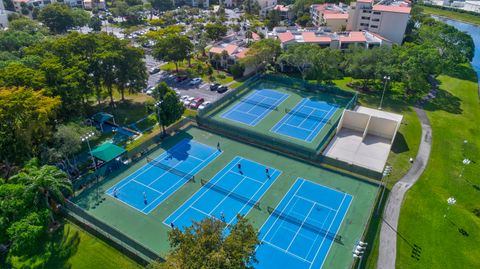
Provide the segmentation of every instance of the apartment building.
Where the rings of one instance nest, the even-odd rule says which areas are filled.
[[[288,46],[296,44],[316,44],[322,48],[347,49],[351,46],[355,46],[367,49],[384,45],[392,45],[392,42],[376,33],[365,31],[335,32],[324,31],[322,28],[308,28],[286,27],[275,27],[272,31],[268,33],[268,38],[275,38],[280,41],[282,49],[288,48]]]
[[[347,26],[347,30],[354,31],[362,31],[364,30],[378,34],[400,45],[404,37],[407,25],[410,15],[411,8],[409,2],[393,2],[388,5],[378,4],[375,6],[373,0],[357,0],[356,2],[352,2],[349,9],[349,17]]]
[[[348,10],[348,6],[341,3],[337,5],[335,4],[318,4],[310,6],[310,15],[314,26],[318,27],[324,26],[329,28],[333,31],[346,31],[349,15]]]
[[[233,65],[245,58],[248,50],[246,40],[239,39],[236,35],[229,35],[213,45],[208,52],[209,59],[212,65],[217,68],[221,68],[227,70]],[[253,66],[245,66],[244,75],[247,75],[255,71]],[[255,39],[255,35],[254,37],[252,33],[252,38]]]
[[[50,4],[53,3],[60,3],[68,5],[71,7],[74,7],[83,8],[83,0],[13,0],[13,4],[16,12],[21,12],[22,8],[23,5],[30,6],[40,8]]]
[[[8,15],[5,9],[3,1],[0,1],[0,29],[6,28],[8,25]]]
[[[292,11],[291,10],[290,6],[280,5],[275,5],[272,10],[278,11],[281,19],[282,20],[292,20],[294,15]]]
[[[83,0],[83,6],[85,10],[91,10],[94,8],[96,8],[100,10],[104,10],[106,9],[106,5],[105,0]]]

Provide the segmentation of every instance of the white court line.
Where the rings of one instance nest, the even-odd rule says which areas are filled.
[[[267,109],[263,111],[258,118],[254,120],[256,126],[257,123],[258,124],[259,121],[266,117],[273,109],[277,107],[286,100],[289,96],[288,94],[284,94],[281,98],[275,100],[275,102]]]
[[[250,203],[260,190],[262,190],[265,185],[268,181],[267,181],[265,182],[264,182],[250,198],[247,203],[244,203],[244,206],[236,213],[238,213],[242,212],[245,207]],[[260,201],[263,196],[271,186],[274,183],[272,182],[267,190],[264,190],[263,194],[257,199],[257,202]],[[252,207],[243,215],[247,215],[250,212],[253,207]],[[277,173],[277,170],[275,170],[272,174],[272,178],[274,175],[276,171]],[[279,177],[281,175],[281,171],[280,173],[275,179]],[[229,226],[230,224],[233,220],[229,222]]]
[[[253,181],[255,181],[263,185],[265,182],[260,181],[256,179],[252,178],[248,176],[243,175],[233,170],[228,171],[231,172],[234,174],[236,174],[245,178],[247,178]]]
[[[309,216],[314,208],[315,206],[315,204],[312,204],[311,209],[310,207],[309,211],[305,217],[304,215],[304,218],[300,226],[298,226],[298,228],[294,236],[290,242],[289,246],[287,248],[287,252],[295,240],[298,235],[299,231],[300,232]]]
[[[115,187],[120,190],[121,188],[127,184],[132,180],[134,180],[148,171],[152,168],[154,167],[159,168],[153,165],[152,165],[147,162],[147,163],[126,177],[124,178],[119,182],[107,190],[107,192],[111,189]],[[187,139],[185,138],[178,142],[176,145],[162,153],[162,154],[154,158],[155,162],[158,159],[162,159],[165,158],[161,156],[167,156],[169,155],[169,151],[176,151],[173,149],[175,149],[183,145]],[[142,170],[141,173],[140,173],[135,176],[131,178],[128,178],[136,172],[146,167],[146,169]],[[119,186],[116,186],[124,181],[127,181]]]
[[[302,181],[299,187],[298,188],[289,200],[280,213],[280,215],[283,214],[286,209],[291,202],[292,200],[296,195],[301,187],[304,183],[306,181]],[[263,237],[261,240],[263,241],[265,237],[269,234],[272,228],[276,226],[277,221],[281,218],[277,217],[274,222],[271,226],[267,232]],[[279,228],[281,226],[280,224]]]
[[[302,130],[309,132],[313,131],[310,129],[308,129],[294,125],[286,123],[284,123],[283,126],[289,126]]]
[[[323,239],[322,242],[317,250],[317,251],[313,259],[314,262],[315,261],[320,249],[322,248],[324,242],[327,237],[328,233]],[[338,211],[337,211],[334,216],[334,217],[329,226],[327,230],[327,233],[331,231],[330,230],[332,226],[335,221],[338,214]],[[346,194],[344,194],[344,196],[340,205],[339,207],[340,209],[342,205],[345,200]],[[324,261],[325,261],[327,256],[324,256]],[[311,266],[309,267],[310,269],[313,264],[313,262],[312,262]],[[323,265],[323,261],[322,264],[320,267],[320,269]],[[330,246],[331,248],[331,245]]]
[[[323,207],[328,209],[332,211],[338,211],[338,209],[334,209],[328,206],[326,206],[318,202],[316,202],[310,199],[304,197],[300,195],[297,195],[297,197],[303,200],[305,200],[312,203]]]
[[[142,183],[136,180],[132,180],[128,182],[134,182],[153,191],[159,193],[160,195],[164,194],[162,192],[150,187],[149,186]]]
[[[345,212],[340,223],[336,232],[334,236],[336,237],[338,233],[339,232],[344,220],[351,205],[351,201],[353,201],[353,196],[345,193],[345,197],[346,196],[348,195],[352,197],[352,199],[349,204],[349,205],[345,211]],[[331,244],[325,256],[325,258],[320,266],[320,268],[324,266],[323,265],[326,259],[327,256],[328,258],[328,255],[331,249]],[[341,207],[342,206],[338,207],[341,208]],[[335,216],[334,220],[336,218]]]
[[[189,208],[207,192],[211,188],[204,188],[204,186],[203,186],[193,194],[183,203],[173,212],[169,216],[165,218],[164,223],[169,226],[169,224],[165,223],[165,220],[169,219],[174,214],[188,202],[192,203],[182,211],[174,220],[175,221],[181,216],[185,213],[185,211]],[[212,177],[213,179],[222,173],[224,173],[220,178],[215,181],[215,183],[219,181],[230,169],[228,169],[225,173],[224,170],[231,165],[233,161],[237,159],[237,161],[233,164],[232,168],[233,167],[240,162],[242,158],[238,156],[235,156],[231,162],[227,164]],[[191,202],[191,198],[195,195],[201,191],[203,191],[203,192],[197,199],[192,202]]]
[[[315,134],[315,136],[319,134],[323,128],[327,125],[328,120],[327,119],[318,131],[317,130],[318,126],[320,126],[320,125],[317,125],[317,126],[314,130],[313,129],[311,133],[307,138],[307,140],[309,140],[311,135]],[[326,119],[326,118],[328,115],[330,120],[331,116],[331,115],[329,116],[330,113],[333,108],[333,106],[323,118],[322,121]],[[336,110],[335,108],[334,113]]]
[[[308,251],[306,256],[310,255],[310,251],[311,252],[313,247],[315,246],[315,242],[316,242],[318,238],[321,234],[316,234],[315,238]],[[332,211],[328,211],[328,213],[324,220],[323,221],[321,227],[320,225],[321,229],[325,229],[323,228],[325,224],[325,223],[328,219],[329,216]],[[336,212],[335,210],[334,212]]]
[[[265,240],[261,242],[264,243],[273,247],[285,253],[305,262],[311,265],[312,263],[312,261],[310,261],[297,255],[290,252],[268,241],[265,241]]]
[[[173,185],[162,193],[162,195],[166,193],[171,189],[174,187],[177,187],[177,190],[187,183],[188,181],[188,180],[183,182],[183,183],[179,185],[177,184],[182,182],[180,181],[183,179],[185,179],[185,177],[182,177],[177,183]],[[203,164],[207,161],[210,161],[208,160],[218,152],[216,151],[214,151],[211,155],[202,162],[193,168],[192,171],[196,169],[198,167]],[[164,198],[165,200],[173,194],[174,192],[166,196],[164,196]],[[155,209],[158,205],[157,205],[147,212],[149,213]],[[224,152],[220,152],[215,158],[221,155]],[[200,170],[195,172],[195,174],[199,172],[201,169]],[[143,209],[144,211],[148,206]],[[158,197],[156,200],[162,197]],[[202,169],[204,168],[203,166]],[[152,203],[154,202],[153,200]],[[153,182],[152,183],[153,185]]]
[[[285,122],[289,121],[292,116],[292,114],[288,114],[288,113],[271,129],[269,130],[276,133],[277,133],[277,131],[283,124]],[[309,99],[303,98],[302,100],[295,105],[294,110],[298,108],[296,107],[302,107],[306,101]]]

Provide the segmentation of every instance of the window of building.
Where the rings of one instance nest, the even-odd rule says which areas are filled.
[[[372,28],[378,28],[378,26],[374,25],[369,26]]]
[[[376,15],[381,15],[381,12],[376,11],[374,12],[372,13]]]
[[[381,20],[377,18],[376,18],[371,20],[374,22],[379,22]]]
[[[370,20],[370,17],[368,17],[362,16],[361,19],[368,20]]]

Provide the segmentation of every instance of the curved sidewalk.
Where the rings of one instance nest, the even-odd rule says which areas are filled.
[[[415,183],[423,172],[427,164],[431,150],[432,140],[432,131],[430,123],[424,110],[420,108],[416,107],[414,109],[421,123],[422,131],[422,138],[417,155],[413,164],[406,175],[399,181],[395,184],[388,198],[383,215],[383,220],[380,233],[379,255],[377,263],[377,269],[395,269],[396,257],[397,236],[396,232],[398,229],[398,222],[401,208],[405,194],[410,187]]]

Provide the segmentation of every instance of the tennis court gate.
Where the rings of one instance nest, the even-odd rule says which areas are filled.
[[[61,208],[66,217],[70,220],[89,232],[108,242],[112,246],[137,262],[145,266],[155,260],[164,261],[159,255],[123,233],[89,214],[85,210],[68,200],[66,200],[65,206]]]

